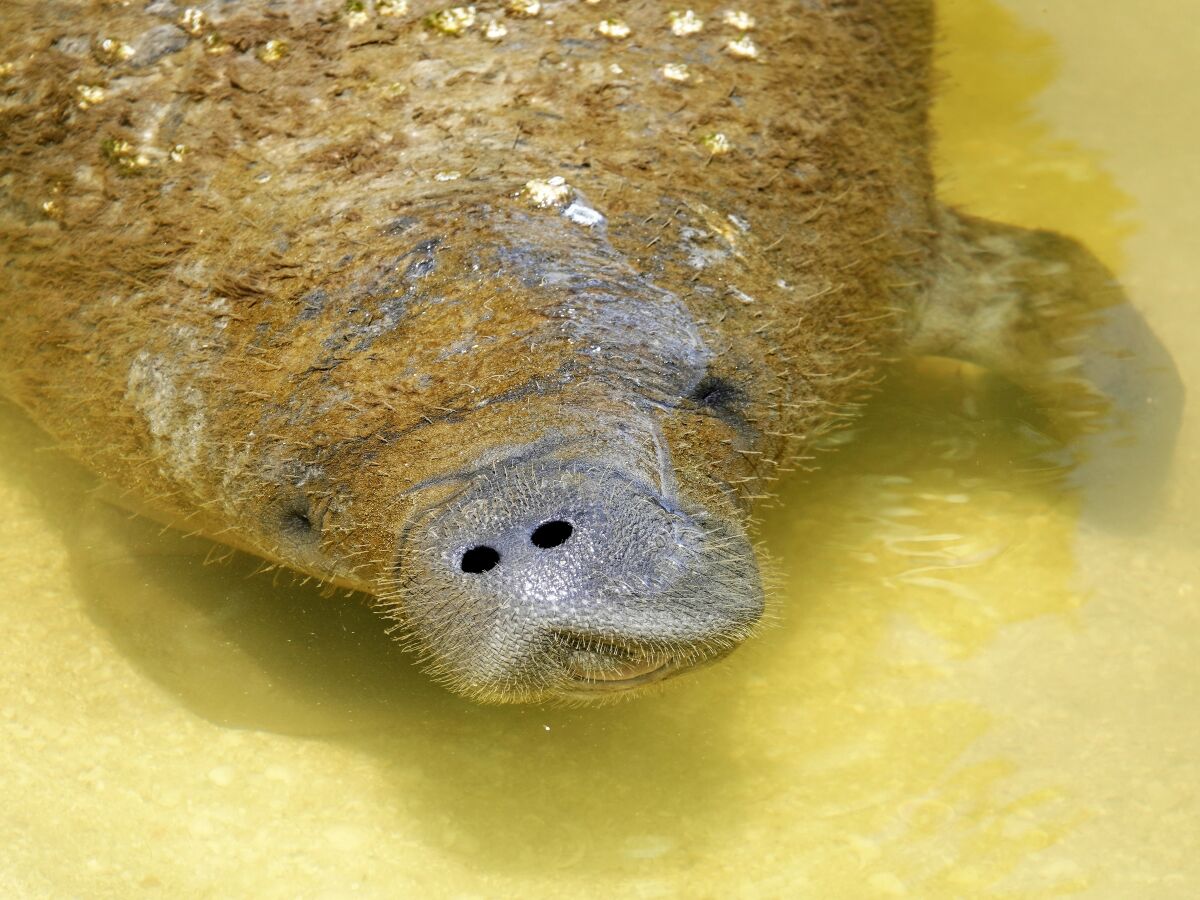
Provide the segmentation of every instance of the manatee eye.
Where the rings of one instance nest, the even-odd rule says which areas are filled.
[[[291,498],[284,502],[279,513],[279,522],[280,528],[284,534],[295,540],[310,541],[319,537],[319,529],[312,517],[311,509],[307,497]]]
[[[733,383],[722,377],[707,374],[701,378],[689,395],[689,399],[701,405],[716,408],[726,408],[738,404],[741,399],[741,393]]]

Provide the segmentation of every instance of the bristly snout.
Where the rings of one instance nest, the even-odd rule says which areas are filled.
[[[762,612],[762,592],[752,548],[738,526],[700,510],[680,508],[634,477],[599,464],[540,459],[499,467],[480,476],[452,501],[424,513],[408,531],[399,566],[403,587],[403,620],[435,674],[457,690],[479,699],[506,702],[562,698],[596,699],[651,683],[727,652],[749,634]]]

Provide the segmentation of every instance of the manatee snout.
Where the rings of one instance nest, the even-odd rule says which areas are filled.
[[[436,675],[453,688],[478,699],[505,702],[555,699],[599,699],[653,683],[727,653],[750,633],[762,613],[762,592],[753,551],[741,528],[729,518],[667,499],[638,477],[594,463],[541,461],[493,470],[473,479],[461,493],[417,518],[402,548],[405,623]]]

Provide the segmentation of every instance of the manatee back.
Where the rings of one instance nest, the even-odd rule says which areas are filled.
[[[317,303],[327,323],[387,324],[386,296],[365,305],[358,289],[432,235],[428,209],[459,210],[444,249],[468,273],[472,254],[496,240],[477,210],[518,207],[557,226],[598,231],[620,267],[680,300],[709,351],[715,373],[743,371],[757,434],[815,435],[864,390],[898,330],[892,314],[918,281],[925,261],[930,183],[923,144],[930,15],[928,3],[762,2],[727,18],[725,4],[697,3],[691,16],[672,15],[657,2],[622,3],[618,21],[589,4],[547,2],[535,18],[484,9],[462,29],[431,4],[412,3],[408,15],[377,1],[357,17],[339,3],[268,4],[122,5],[18,3],[6,8],[2,58],[11,60],[0,146],[3,192],[0,233],[9,262],[0,276],[0,386],[95,468],[184,514],[229,497],[244,475],[312,440],[317,416],[325,444],[360,440],[386,419],[398,430],[427,420],[483,379],[443,377],[456,344],[469,334],[491,338],[491,359],[519,359],[522,384],[538,373],[536,346],[575,355],[587,369],[586,339],[556,331],[531,291],[512,290],[500,298],[511,317],[501,328],[472,275],[473,309],[422,330],[411,317],[358,352],[377,372],[413,374],[413,388],[390,400],[375,376],[323,377],[320,351],[334,333],[294,328]],[[322,381],[324,394],[299,421],[284,413],[303,380]],[[562,177],[572,201],[542,203],[531,182],[551,187]],[[604,221],[588,224],[564,215],[575,198]],[[432,363],[413,368],[411,358],[419,349]]]

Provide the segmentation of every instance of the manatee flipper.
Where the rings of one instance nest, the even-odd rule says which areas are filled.
[[[944,209],[938,214],[939,250],[935,280],[917,311],[910,349],[914,355],[944,356],[977,364],[1009,380],[1033,398],[1055,438],[1067,447],[1073,458],[1067,484],[1081,493],[1084,514],[1111,527],[1135,525],[1153,510],[1170,463],[1183,402],[1183,387],[1169,354],[1129,302],[1112,275],[1082,245],[1057,234],[989,222]]]
[[[293,572],[281,573],[279,586],[257,571],[264,566],[259,560],[131,514],[100,499],[92,499],[79,512],[71,542],[72,562],[88,611],[132,662],[196,713],[223,725],[306,735],[328,735],[380,726],[407,666],[373,612],[345,597],[323,597],[316,588],[295,585]]]

